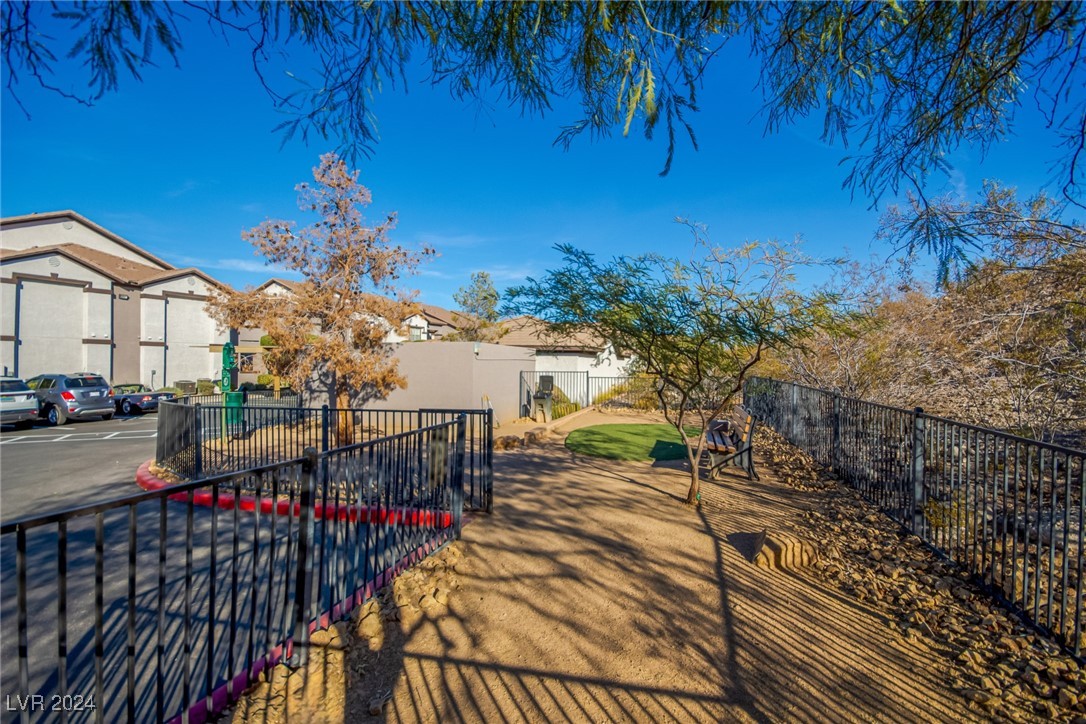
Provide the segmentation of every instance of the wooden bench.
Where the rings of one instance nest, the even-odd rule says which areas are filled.
[[[710,479],[714,479],[722,468],[730,465],[744,470],[750,480],[761,480],[755,469],[753,458],[753,437],[757,422],[749,412],[740,408],[745,419],[741,427],[737,428],[728,420],[715,420],[710,422],[706,437],[705,451],[708,457]]]

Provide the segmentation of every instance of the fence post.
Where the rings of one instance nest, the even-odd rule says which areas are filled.
[[[590,406],[591,402],[590,388],[591,384],[590,371],[586,370],[585,373],[584,402],[582,408],[586,408]]]
[[[194,465],[194,479],[202,479],[202,443],[203,441],[201,427],[201,406],[198,402],[194,407],[195,419],[194,424],[195,442]]]
[[[912,461],[910,473],[913,489],[913,519],[912,532],[919,536],[924,537],[924,474],[925,452],[924,448],[925,426],[922,408],[918,407],[914,409],[913,420]]]
[[[452,494],[451,499],[453,519],[454,535],[456,539],[460,539],[463,525],[465,448],[467,419],[465,414],[461,413],[457,419],[456,453],[452,486]]]
[[[483,444],[485,457],[484,466],[484,495],[485,509],[487,513],[493,513],[493,470],[494,416],[493,409],[489,408],[486,412],[484,435],[485,439]]]
[[[322,407],[322,421],[321,452],[327,452],[329,448],[329,406],[325,403]]]
[[[832,432],[832,452],[831,469],[835,475],[839,475],[841,451],[841,401],[840,394],[835,392],[833,397]]]
[[[311,543],[314,536],[314,514],[315,478],[314,471],[317,464],[317,450],[308,446],[304,451],[305,459],[302,464],[302,480],[299,515],[298,546],[294,607],[293,651],[288,665],[298,668],[306,665],[308,657],[309,623],[309,608],[312,595],[312,576],[313,566],[310,551]]]

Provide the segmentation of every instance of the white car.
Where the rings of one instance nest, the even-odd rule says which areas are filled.
[[[22,379],[11,377],[0,377],[0,424],[13,424],[17,427],[22,428],[29,427],[34,421],[38,419],[39,405],[35,394]]]

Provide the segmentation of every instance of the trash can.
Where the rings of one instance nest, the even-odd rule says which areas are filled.
[[[225,393],[225,423],[228,425],[241,425],[244,421],[244,392],[237,391]]]

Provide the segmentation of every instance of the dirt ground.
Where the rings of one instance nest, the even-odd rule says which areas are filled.
[[[446,611],[419,619],[400,636],[387,638],[383,664],[398,670],[394,682],[362,679],[348,695],[348,720],[369,715],[367,705],[389,688],[392,696],[379,717],[404,722],[471,721],[860,721],[896,722],[981,720],[942,678],[940,659],[898,634],[882,616],[801,574],[755,567],[749,560],[751,539],[763,528],[797,530],[808,501],[764,473],[758,483],[733,474],[705,486],[700,511],[682,504],[689,478],[676,468],[575,457],[562,446],[560,432],[544,446],[500,453],[496,461],[494,513],[466,526],[462,546],[466,566]],[[593,412],[576,420],[576,427],[635,418]]]
[[[347,648],[347,681],[326,680],[321,714],[301,718],[317,721],[742,722],[854,722],[986,721],[999,718],[964,695],[946,656],[919,637],[903,635],[900,623],[878,606],[849,595],[811,571],[764,569],[752,563],[754,542],[762,530],[802,535],[826,491],[790,488],[762,465],[760,481],[750,482],[737,469],[703,485],[700,509],[682,504],[689,481],[681,463],[617,462],[572,455],[561,443],[567,429],[607,422],[645,421],[645,417],[591,412],[558,429],[542,445],[496,453],[493,515],[474,517],[454,550],[430,566],[434,578],[411,584],[444,600],[418,611],[396,607],[391,591],[354,630],[366,633]]]

